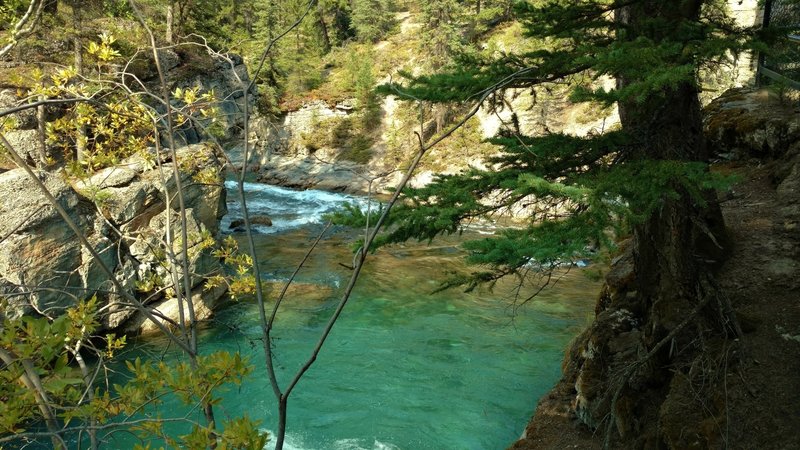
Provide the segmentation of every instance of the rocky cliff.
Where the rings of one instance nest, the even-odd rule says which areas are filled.
[[[200,93],[213,92],[217,101],[215,105],[218,111],[215,125],[223,141],[241,137],[245,120],[244,110],[245,90],[249,86],[250,80],[248,70],[242,58],[237,54],[212,55],[193,47],[179,47],[175,50],[163,49],[159,51],[159,58],[171,93],[177,88],[184,89],[198,88]],[[152,92],[160,93],[159,79],[152,57],[140,57],[131,63],[131,71]],[[211,120],[198,117],[197,122],[189,122],[182,126],[178,137],[183,144],[191,144],[199,142],[208,137],[208,131],[202,128],[212,126]],[[258,95],[257,88],[253,85],[247,93],[248,108],[251,116],[255,114]],[[125,78],[128,84],[133,84],[131,78]],[[175,102],[173,106],[180,107],[181,103]]]
[[[258,168],[260,182],[301,189],[311,188],[352,193],[383,192],[395,186],[408,162],[418,149],[418,142],[414,133],[421,128],[415,116],[417,105],[389,96],[382,100],[379,120],[363,135],[368,145],[354,158],[353,147],[362,141],[347,139],[363,111],[354,99],[330,105],[320,100],[311,101],[275,120],[258,119],[253,126],[256,142],[256,153],[250,162],[251,167]],[[535,135],[550,132],[584,135],[615,126],[619,120],[615,108],[594,108],[585,104],[573,104],[566,99],[566,95],[553,94],[537,100],[529,91],[508,91],[507,106],[501,110],[483,108],[450,139],[428,153],[420,168],[410,181],[410,185],[418,187],[430,183],[435,173],[456,173],[470,166],[482,167],[485,159],[498,149],[484,141],[501,130],[516,125],[525,133]],[[445,114],[449,117],[440,130],[436,118],[429,118],[421,125],[427,138],[448,128],[450,122],[460,118],[466,111],[454,107]]]
[[[173,172],[168,157],[158,169],[141,156],[134,156],[113,167],[105,169],[84,180],[71,180],[62,172],[37,171],[36,175],[84,233],[105,264],[125,289],[168,317],[177,316],[168,287],[172,285],[167,238],[167,221],[176,236],[180,223]],[[117,292],[98,261],[91,256],[23,169],[16,169],[0,174],[0,195],[4,200],[0,206],[0,288],[7,302],[1,313],[9,318],[31,313],[54,317],[78,301],[96,295],[102,300],[101,316],[104,328],[134,331],[139,328],[150,329]],[[206,243],[219,233],[219,220],[227,212],[218,156],[209,148],[200,144],[181,148],[177,153],[187,210],[188,250],[193,292],[206,307],[205,316],[212,304],[222,296],[225,290],[204,291],[202,285],[205,277],[221,273],[222,267]],[[182,260],[180,245],[173,243],[176,259]]]
[[[107,266],[127,292],[134,295],[167,318],[178,319],[177,301],[172,293],[173,275],[182,276],[181,247],[173,242],[171,252],[167,242],[168,229],[175,242],[180,228],[177,192],[170,158],[162,154],[159,168],[155,163],[155,149],[151,153],[134,156],[83,179],[68,176],[63,169],[53,167],[35,172],[85,234],[101,257],[99,262],[87,251],[23,170],[7,164],[0,166],[0,293],[6,299],[0,313],[11,318],[27,314],[55,316],[82,299],[96,295],[102,300],[101,315],[104,329],[130,332],[148,331],[155,328],[125,302],[100,265]],[[222,185],[224,158],[209,147],[197,143],[209,136],[210,119],[198,116],[178,129],[177,161],[187,211],[188,251],[190,278],[198,319],[209,317],[214,303],[224,294],[224,288],[203,290],[204,278],[222,272],[221,264],[210,254],[219,234],[219,221],[226,212],[225,191]],[[200,94],[213,91],[218,113],[214,124],[216,136],[225,140],[240,137],[245,121],[245,98],[251,113],[256,109],[257,93],[254,87],[245,97],[244,89],[250,82],[247,69],[238,55],[211,55],[190,47],[175,50],[160,49],[159,58],[170,90],[196,88]],[[14,129],[4,133],[12,146],[32,165],[53,153],[39,138],[39,119],[49,122],[62,115],[65,107],[54,105],[39,111],[28,109],[12,115]],[[151,56],[137,56],[127,67],[122,79],[135,91],[144,89],[160,93],[159,79]],[[0,111],[18,106],[26,100],[17,98],[18,90],[0,90]],[[65,163],[55,157],[56,167]],[[174,253],[177,264],[170,260],[170,253]],[[180,108],[182,104],[177,100],[173,106]]]

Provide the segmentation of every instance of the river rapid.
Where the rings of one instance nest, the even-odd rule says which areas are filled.
[[[563,348],[586,324],[600,286],[579,270],[564,271],[557,284],[523,306],[518,303],[532,292],[510,280],[499,283],[493,290],[479,289],[468,294],[456,289],[432,294],[450,272],[468,270],[460,260],[459,240],[493,232],[487,227],[467,231],[466,236],[388,247],[370,256],[352,297],[314,365],[298,385],[289,401],[287,445],[288,449],[504,449],[520,435],[539,398],[558,380]],[[274,348],[280,384],[285,386],[308,357],[338,301],[351,273],[352,243],[359,231],[336,227],[327,234],[302,271],[277,317]],[[256,225],[256,244],[263,277],[277,287],[290,275],[322,228],[323,215],[349,201],[366,207],[366,199],[319,191],[297,191],[255,183],[246,183],[250,214],[270,216],[273,226]],[[201,332],[200,344],[203,354],[218,350],[239,351],[255,365],[255,372],[242,386],[228,389],[216,410],[218,419],[247,413],[269,431],[277,422],[277,409],[264,367],[257,308],[251,300],[227,304]],[[135,340],[124,357],[179,358],[160,338]],[[223,220],[223,230],[241,215],[234,182],[228,182],[229,214]],[[182,407],[169,398],[161,410],[174,413]],[[121,434],[113,444],[125,449],[133,443]],[[243,234],[232,234],[246,248]]]

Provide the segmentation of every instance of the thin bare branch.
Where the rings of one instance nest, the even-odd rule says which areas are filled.
[[[43,11],[45,0],[32,0],[26,12],[15,25],[11,32],[10,42],[0,49],[0,58],[4,57],[15,47],[19,40],[24,38],[34,32]]]

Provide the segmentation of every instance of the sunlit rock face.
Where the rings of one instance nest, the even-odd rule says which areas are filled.
[[[95,259],[23,169],[16,169],[0,174],[0,238],[0,288],[8,303],[1,313],[12,318],[27,314],[55,316],[79,301],[96,295],[101,301],[101,322],[105,329],[117,329],[130,320],[139,325],[125,328],[133,332],[144,323],[136,312],[116,289],[103,266],[108,269],[128,293],[139,297],[146,303],[163,303],[165,296],[159,287],[172,285],[172,271],[168,262],[167,229],[171,236],[180,236],[180,208],[170,159],[166,157],[161,171],[139,156],[134,156],[113,167],[102,170],[83,180],[69,182],[63,174],[40,171],[35,174],[65,210],[100,257]],[[221,272],[220,263],[202,243],[206,237],[215,238],[220,232],[220,220],[226,213],[225,195],[217,155],[205,145],[195,145],[178,149],[177,155],[187,219],[188,266],[192,291],[209,311],[225,290],[201,291],[205,277]],[[183,277],[182,246],[173,241],[172,248],[178,262],[177,275]],[[216,177],[217,183],[197,179],[201,175]],[[163,308],[174,313],[177,320],[178,310]]]

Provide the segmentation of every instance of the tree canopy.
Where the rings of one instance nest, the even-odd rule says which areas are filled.
[[[491,142],[502,146],[502,153],[490,159],[485,170],[474,168],[458,175],[439,176],[433,185],[406,191],[408,202],[396,211],[396,227],[385,237],[385,243],[414,238],[430,239],[438,234],[456,232],[468,221],[511,208],[529,207],[526,228],[503,231],[502,236],[468,243],[472,261],[492,267],[492,271],[478,273],[468,284],[527,269],[532,261],[547,265],[559,261],[585,257],[599,243],[612,244],[611,229],[623,232],[645,220],[668,198],[687,194],[694,203],[704,204],[703,191],[721,183],[705,169],[706,153],[701,139],[697,95],[701,88],[700,71],[710,65],[724,63],[734,53],[754,48],[753,31],[740,28],[725,13],[725,2],[717,1],[529,1],[518,5],[517,15],[525,24],[526,35],[536,49],[522,53],[498,53],[489,58],[464,53],[443,73],[408,78],[400,85],[383,86],[383,92],[435,102],[467,102],[486,98],[486,108],[504,108],[503,95],[511,90],[536,90],[555,84],[568,84],[573,101],[588,101],[620,106],[621,126],[602,133],[579,137],[559,133],[525,137],[511,120]],[[675,99],[688,105],[688,115],[675,109]],[[606,76],[617,80],[615,88],[599,82]]]

